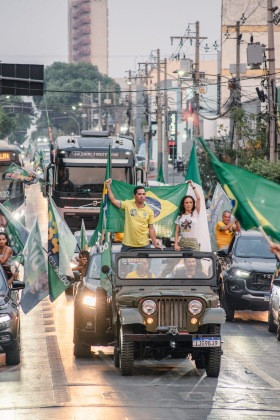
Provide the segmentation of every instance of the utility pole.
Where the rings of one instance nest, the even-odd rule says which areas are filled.
[[[194,135],[195,137],[199,136],[199,105],[200,107],[199,100],[199,89],[200,69],[199,71],[200,63],[200,53],[199,55],[200,40],[203,40],[208,38],[206,37],[201,37],[200,34],[200,26],[199,21],[196,21],[195,26],[196,30],[195,31],[195,36],[171,36],[171,44],[173,44],[173,39],[180,39],[181,44],[185,38],[186,39],[195,40],[195,68],[193,76],[194,82],[194,88],[193,86],[194,94],[195,112],[197,117],[197,121],[194,127]]]
[[[128,119],[129,133],[130,133],[132,125],[133,118],[132,117],[132,74],[131,70],[129,70],[128,75],[128,83],[129,87],[128,102],[129,102],[128,107]]]
[[[148,87],[148,63],[145,63],[145,170],[147,175],[148,175],[150,170],[149,153],[150,133],[151,132],[150,128],[149,119],[149,108]]]
[[[165,57],[164,62],[164,142],[163,167],[163,171],[165,182],[168,183],[168,100],[167,79],[167,60]]]
[[[98,130],[101,131],[102,131],[102,109],[101,92],[101,83],[102,82],[98,81]]]
[[[269,64],[268,85],[268,96],[269,118],[269,161],[273,162],[278,160],[277,143],[276,126],[277,116],[276,93],[276,89],[275,60],[274,32],[273,13],[275,9],[274,9],[272,4],[272,0],[267,0],[267,14],[268,36],[268,60]]]
[[[235,91],[234,89],[235,95],[234,94],[235,101],[235,105],[236,109],[241,107],[241,94],[240,73],[240,51],[241,37],[242,37],[240,33],[240,21],[237,21],[236,24],[236,72]],[[241,137],[240,129],[239,127],[235,127],[234,132],[234,148],[238,154]],[[238,155],[236,155],[235,163],[238,164]]]
[[[161,85],[161,75],[160,64],[161,66],[160,59],[160,49],[157,49],[157,128],[158,150],[158,171],[161,166],[162,168],[163,158],[162,136],[162,110],[161,91],[160,89]]]

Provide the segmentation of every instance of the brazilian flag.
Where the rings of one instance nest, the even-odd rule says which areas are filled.
[[[188,184],[179,184],[175,186],[162,186],[145,188],[146,192],[146,204],[150,206],[153,211],[155,220],[155,229],[158,237],[171,237],[175,229],[175,220],[178,214],[178,210],[181,201],[187,192]],[[117,208],[109,202],[108,207],[107,230],[111,232],[124,232],[124,211]],[[116,199],[122,201],[129,200],[134,201],[134,190],[135,186],[117,180],[113,180],[111,187],[114,195]]]
[[[200,173],[198,165],[196,149],[196,142],[194,139],[191,152],[187,170],[185,180],[191,180],[195,183],[201,186],[202,186],[202,182],[201,180]]]
[[[226,193],[232,201],[233,207],[233,213],[242,226],[245,230],[262,227],[266,233],[279,242],[280,242],[280,220],[279,216],[280,202],[280,185],[258,175],[252,173],[239,167],[225,163],[220,162],[215,156],[202,139],[199,139],[210,158],[210,162]]]

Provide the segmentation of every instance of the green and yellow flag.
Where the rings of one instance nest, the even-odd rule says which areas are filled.
[[[233,213],[242,226],[245,230],[262,227],[266,233],[276,240],[280,242],[280,220],[279,216],[280,202],[280,185],[258,175],[252,173],[239,167],[225,163],[219,161],[205,143],[205,141],[200,138],[201,143],[209,156],[211,164],[225,191],[232,201],[233,207]]]
[[[200,173],[198,165],[196,149],[196,144],[195,140],[194,140],[189,160],[186,175],[185,180],[191,180],[195,183],[201,186],[202,186],[202,182],[201,180]]]
[[[165,184],[165,181],[163,171],[162,165],[160,165],[158,170],[157,181],[162,183]]]
[[[181,201],[187,192],[188,184],[179,184],[174,186],[168,186],[152,187],[146,188],[146,204],[150,206],[154,213],[156,233],[158,237],[171,237],[175,229],[175,220],[178,214],[178,210]],[[107,230],[111,232],[124,232],[124,210],[118,209],[109,202],[108,207]],[[113,180],[111,187],[115,198],[121,201],[129,200],[133,201],[134,197],[134,190],[135,186],[117,180]]]

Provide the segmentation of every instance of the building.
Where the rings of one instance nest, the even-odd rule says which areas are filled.
[[[88,62],[97,66],[100,72],[107,75],[108,73],[108,7],[107,0],[69,0],[69,52],[69,62],[73,63],[84,62]]]

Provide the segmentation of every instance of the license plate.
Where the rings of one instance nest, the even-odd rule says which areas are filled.
[[[270,295],[271,294],[267,293],[265,294],[264,295],[264,301],[267,302],[270,300]]]
[[[221,342],[220,338],[214,337],[204,337],[200,338],[193,338],[192,341],[192,346],[195,347],[219,347],[221,346]]]

